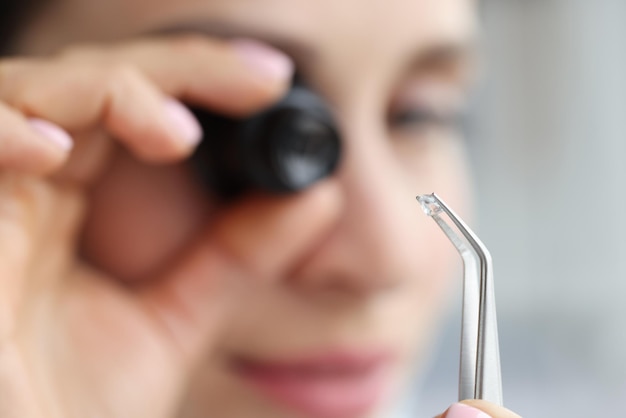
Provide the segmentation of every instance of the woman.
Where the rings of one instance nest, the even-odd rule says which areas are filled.
[[[453,279],[455,256],[445,238],[420,212],[413,199],[417,193],[436,191],[460,211],[469,207],[463,145],[451,124],[471,80],[474,3],[469,0],[381,0],[363,1],[225,0],[51,0],[35,3],[17,24],[18,11],[6,22],[15,28],[4,40],[12,57],[0,61],[0,395],[0,416],[10,418],[86,417],[347,418],[386,417],[427,345]],[[205,107],[229,115],[246,116],[267,106],[284,94],[294,69],[330,103],[341,127],[345,151],[339,174],[306,192],[289,198],[255,194],[226,207],[213,204],[197,183],[185,162],[202,137],[201,127],[182,103]],[[452,406],[445,417],[517,416],[487,403],[472,402]],[[145,36],[176,29],[177,36]]]

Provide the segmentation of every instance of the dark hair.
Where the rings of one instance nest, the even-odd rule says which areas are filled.
[[[35,9],[41,6],[42,0],[0,0],[0,56],[11,52],[11,45],[15,40],[20,28],[34,13]]]

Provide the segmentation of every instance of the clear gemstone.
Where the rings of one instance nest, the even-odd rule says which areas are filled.
[[[416,197],[416,198],[420,204],[425,214],[431,217],[437,215],[443,211],[443,210],[439,203],[438,203],[433,195],[420,195]]]

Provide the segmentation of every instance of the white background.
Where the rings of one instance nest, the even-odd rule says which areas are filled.
[[[626,0],[486,0],[484,14],[487,72],[477,105],[477,115],[471,142],[479,199],[479,234],[493,254],[500,325],[505,404],[525,417],[550,418],[626,417],[626,185]],[[419,417],[430,417],[455,400],[459,318],[453,316],[450,329],[444,334],[433,369],[420,386]]]

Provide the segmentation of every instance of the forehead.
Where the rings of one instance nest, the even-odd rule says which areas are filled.
[[[353,48],[366,47],[402,48],[408,42],[431,42],[447,37],[456,39],[468,36],[473,32],[473,0],[175,0],[61,0],[55,0],[62,4],[61,9],[65,11],[65,22],[72,21],[76,37],[97,38],[104,36],[127,35],[169,26],[176,23],[210,20],[232,22],[255,31],[274,33],[281,36],[328,46],[350,44]]]
[[[358,90],[367,82],[389,80],[409,66],[410,60],[424,52],[442,45],[466,45],[475,33],[474,0],[106,0],[49,0],[53,7],[43,14],[38,24],[22,39],[25,51],[47,52],[78,41],[98,41],[115,40],[172,28],[187,27],[205,29],[210,35],[217,27],[217,32],[235,36],[254,36],[266,41],[281,40],[273,43],[280,47],[286,42],[299,48],[285,49],[289,54],[293,50],[299,52],[293,55],[300,67],[329,88],[339,91],[346,83],[359,85]],[[306,65],[299,65],[304,61],[302,55],[306,55]],[[376,78],[367,72],[376,72]]]

